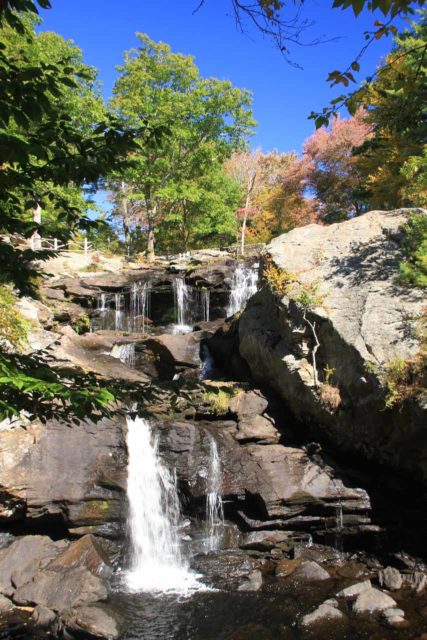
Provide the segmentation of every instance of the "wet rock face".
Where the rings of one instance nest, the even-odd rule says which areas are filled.
[[[61,528],[80,535],[91,532],[114,537],[120,534],[125,515],[126,464],[125,427],[123,420],[118,417],[113,420],[105,419],[96,424],[85,422],[70,426],[53,420],[44,425],[34,422],[26,426],[0,430],[0,520],[30,527],[49,529]]]
[[[245,528],[259,531],[260,540],[246,540],[247,548],[268,548],[268,535],[262,536],[262,529],[277,530],[267,532],[271,538],[278,535],[281,542],[285,542],[296,531],[314,532],[337,527],[336,510],[338,504],[344,517],[352,520],[356,532],[359,523],[369,522],[370,500],[365,490],[348,486],[339,478],[334,476],[331,468],[313,461],[302,449],[278,444],[280,433],[266,411],[269,401],[257,390],[229,396],[228,405],[222,409],[226,415],[210,420],[164,420],[156,423],[160,437],[160,452],[170,468],[176,469],[179,484],[188,501],[187,512],[203,512],[211,474],[211,461],[212,441],[216,443],[221,465],[221,484],[219,490],[225,501],[226,515]],[[273,546],[281,545],[276,541]]]
[[[306,286],[315,286],[320,303],[308,312],[307,317],[314,327],[320,345],[316,353],[316,369],[319,385],[315,384],[312,355],[315,342],[313,331],[304,319],[302,308],[286,296],[279,300],[266,285],[249,302],[238,324],[240,355],[245,359],[255,380],[261,384],[267,384],[277,391],[296,417],[303,422],[316,423],[324,435],[343,450],[361,453],[365,456],[407,473],[417,480],[427,481],[427,451],[426,408],[416,401],[384,412],[384,392],[375,373],[396,357],[407,358],[415,354],[419,348],[416,332],[416,323],[426,302],[423,290],[398,285],[399,263],[402,259],[402,226],[408,218],[408,209],[388,212],[374,211],[352,220],[328,226],[308,225],[276,238],[266,249],[274,267],[297,275]],[[325,379],[324,369],[333,373],[329,381]]]

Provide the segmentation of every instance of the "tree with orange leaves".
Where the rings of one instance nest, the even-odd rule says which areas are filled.
[[[303,146],[304,155],[309,166],[308,171],[308,185],[318,200],[319,214],[322,220],[326,222],[333,222],[359,215],[366,210],[366,197],[363,181],[363,177],[359,169],[359,158],[355,152],[372,136],[372,128],[367,118],[366,110],[359,109],[353,118],[345,119],[338,116],[334,118],[330,127],[322,127],[306,140]]]

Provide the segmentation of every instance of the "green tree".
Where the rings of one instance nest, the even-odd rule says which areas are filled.
[[[190,249],[228,245],[235,241],[237,226],[234,212],[241,198],[240,189],[236,182],[227,176],[221,163],[212,163],[205,171],[203,175],[183,180],[178,183],[170,183],[169,188],[164,189],[164,210],[158,233],[158,245],[162,250],[171,251],[186,251]]]
[[[154,42],[147,35],[139,34],[140,44],[139,48],[126,53],[124,66],[119,67],[120,76],[114,86],[114,97],[111,104],[113,111],[134,127],[143,120],[154,128],[165,128],[170,132],[161,147],[153,148],[148,145],[140,152],[132,155],[132,166],[122,177],[127,189],[127,199],[132,201],[134,208],[138,213],[138,227],[147,232],[147,256],[150,261],[154,258],[155,233],[163,218],[165,209],[170,210],[175,192],[178,203],[182,203],[182,192],[185,186],[209,172],[209,164],[221,162],[237,148],[242,147],[254,124],[250,107],[251,97],[248,91],[235,88],[227,81],[201,78],[192,57],[172,52],[167,44]]]
[[[32,292],[32,278],[37,272],[34,268],[34,259],[46,259],[49,254],[24,247],[34,232],[38,231],[45,236],[51,235],[50,218],[46,219],[46,226],[33,220],[34,211],[44,207],[58,213],[55,223],[62,221],[62,239],[66,240],[77,227],[85,228],[92,223],[83,216],[87,201],[77,195],[78,191],[98,182],[107,171],[122,164],[124,155],[135,138],[135,131],[129,131],[124,134],[118,121],[109,117],[94,90],[94,70],[82,64],[80,51],[54,34],[42,34],[37,37],[34,31],[34,22],[23,16],[20,23],[21,28],[18,32],[7,23],[0,29],[0,142],[2,153],[0,168],[0,249],[1,281],[14,283],[21,293]],[[12,234],[20,234],[25,242],[18,247],[7,241]]]

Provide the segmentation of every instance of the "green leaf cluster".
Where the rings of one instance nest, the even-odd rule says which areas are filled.
[[[405,227],[405,238],[403,242],[403,251],[405,258],[400,264],[400,281],[414,286],[427,287],[427,213],[416,213],[411,215]]]
[[[126,185],[127,210],[134,211],[129,223],[146,235],[148,243],[154,244],[154,236],[167,237],[173,223],[180,222],[175,227],[176,241],[183,237],[187,245],[194,239],[215,235],[218,225],[214,210],[210,216],[209,211],[212,204],[221,219],[224,215],[214,192],[219,188],[223,196],[232,190],[221,170],[222,163],[236,148],[243,148],[254,125],[251,109],[251,96],[248,91],[236,88],[228,81],[201,77],[192,57],[171,51],[167,44],[154,42],[146,34],[139,34],[140,45],[138,49],[126,53],[124,65],[118,68],[120,75],[114,88],[114,97],[111,104],[112,110],[134,128],[142,119],[155,129],[162,128],[168,132],[160,145],[152,145],[130,156],[130,167],[120,176]],[[123,216],[123,194],[116,190],[116,215]],[[219,231],[228,235],[231,223],[229,218]],[[115,178],[113,185],[121,183]],[[196,232],[190,227],[195,224]]]

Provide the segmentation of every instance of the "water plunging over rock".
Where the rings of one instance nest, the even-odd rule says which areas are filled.
[[[111,356],[118,358],[120,361],[130,367],[134,367],[136,362],[135,353],[135,343],[128,343],[124,344],[119,344],[115,345],[111,351]]]
[[[202,320],[206,322],[210,322],[210,291],[206,289],[207,290],[202,290],[200,293],[200,303],[202,315]]]
[[[183,278],[178,277],[173,282],[175,305],[177,320],[177,324],[174,328],[174,333],[185,333],[192,330],[192,302],[191,287],[188,286]]]
[[[206,547],[208,551],[213,551],[219,549],[220,547],[224,524],[224,513],[221,495],[222,480],[221,473],[221,464],[216,441],[212,436],[210,439],[210,451],[208,475],[207,481],[208,489],[206,499],[206,516],[207,534]]]
[[[115,293],[115,331],[119,331],[124,329],[124,322],[125,316],[124,312],[122,308],[123,300],[123,295],[119,293]]]
[[[231,316],[243,309],[250,297],[256,293],[258,286],[258,269],[256,265],[249,267],[243,264],[239,264],[234,273],[231,285],[231,288],[229,304],[227,308],[227,316]]]
[[[107,294],[105,293],[101,293],[97,301],[97,306],[100,312],[106,311],[107,307],[106,305],[107,301]]]
[[[134,328],[143,332],[145,331],[145,326],[146,318],[150,317],[152,282],[148,281],[143,283],[134,283],[131,290],[130,303],[130,312],[132,323]]]
[[[200,357],[201,361],[200,366],[199,377],[201,380],[214,379],[216,376],[215,365],[214,360],[207,345],[206,344],[202,344],[200,352]]]
[[[196,575],[190,572],[181,552],[178,530],[180,515],[180,508],[175,479],[158,456],[158,438],[153,438],[149,423],[141,418],[128,419],[128,481],[127,490],[129,505],[129,530],[131,546],[130,568],[126,573],[126,583],[129,589],[135,591],[179,591],[199,587]]]

